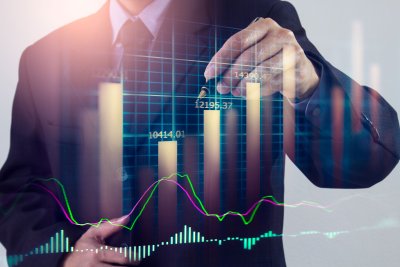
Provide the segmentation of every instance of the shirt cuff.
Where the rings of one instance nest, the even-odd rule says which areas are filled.
[[[302,114],[311,124],[320,129],[323,128],[322,122],[326,121],[330,121],[331,113],[331,90],[335,83],[329,74],[329,72],[319,60],[315,59],[312,55],[308,55],[308,57],[312,62],[314,66],[318,71],[320,80],[318,86],[314,90],[310,96],[305,99],[300,100],[302,101],[292,103],[297,114]]]
[[[309,58],[318,72],[319,80],[318,86],[314,89],[312,93],[306,97],[302,99],[289,100],[289,102],[295,109],[298,112],[305,114],[308,107],[308,106],[313,99],[314,102],[316,98],[317,100],[320,93],[321,87],[327,88],[326,87],[327,79],[326,79],[324,70],[322,64],[315,60],[311,57],[309,57]],[[317,95],[317,97],[313,96]]]

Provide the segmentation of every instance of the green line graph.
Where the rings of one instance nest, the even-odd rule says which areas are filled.
[[[54,193],[44,186],[37,184],[33,184],[38,187],[39,187],[51,195],[58,204],[63,212],[67,220],[72,224],[79,226],[88,226],[99,227],[103,222],[107,222],[112,225],[124,228],[128,230],[133,230],[138,221],[141,217],[144,211],[154,196],[160,184],[168,182],[173,183],[180,189],[182,190],[196,211],[205,216],[208,217],[214,218],[221,222],[229,216],[234,216],[239,217],[244,225],[249,225],[254,219],[260,207],[264,202],[276,206],[282,206],[292,208],[303,206],[307,206],[324,210],[325,211],[330,212],[331,210],[315,202],[303,201],[296,204],[287,204],[280,202],[273,196],[265,196],[253,204],[247,211],[242,213],[237,211],[228,211],[222,214],[210,213],[204,205],[203,202],[198,195],[188,174],[181,174],[175,173],[165,177],[161,178],[148,187],[127,216],[131,216],[140,207],[138,213],[134,218],[130,225],[123,225],[113,222],[108,218],[102,218],[97,222],[89,223],[91,222],[80,223],[75,217],[73,212],[64,186],[59,180],[54,178],[37,180],[37,181],[48,182],[55,182],[59,187],[62,193],[64,205]],[[187,190],[178,182],[181,180],[186,180],[189,186],[189,190]],[[177,180],[172,179],[176,176]]]

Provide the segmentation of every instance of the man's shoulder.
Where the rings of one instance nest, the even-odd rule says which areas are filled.
[[[53,31],[40,39],[31,45],[25,50],[24,54],[29,55],[37,55],[44,56],[53,53],[58,53],[62,50],[78,48],[83,45],[84,45],[96,35],[101,34],[102,29],[106,28],[108,17],[106,17],[105,6],[102,9],[95,13],[69,23]]]
[[[222,16],[223,22],[238,28],[242,28],[247,26],[254,18],[259,17],[268,17],[275,5],[285,1],[279,0],[249,0],[245,1],[233,0],[221,0],[217,6],[219,11],[217,16]]]

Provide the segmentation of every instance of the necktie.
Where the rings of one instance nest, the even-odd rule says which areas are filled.
[[[120,63],[120,73],[122,74],[123,90],[128,96],[124,97],[124,122],[126,126],[124,130],[134,133],[139,132],[138,127],[146,121],[147,121],[147,116],[137,114],[144,114],[147,112],[146,105],[139,103],[144,102],[137,96],[141,93],[147,93],[148,89],[148,81],[149,63],[150,61],[148,57],[152,36],[146,27],[140,19],[138,19],[134,22],[130,20],[125,23],[119,32],[118,41],[122,47],[122,57]]]
[[[121,65],[124,76],[125,83],[127,82],[126,86],[130,88],[130,84],[138,78],[138,75],[144,71],[148,60],[145,56],[149,54],[150,45],[152,40],[152,36],[146,27],[140,19],[133,22],[129,20],[123,26],[120,31],[118,39],[119,42],[122,46],[123,51],[122,54]]]

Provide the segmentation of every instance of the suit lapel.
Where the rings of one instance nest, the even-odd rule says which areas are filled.
[[[89,17],[83,19],[82,23],[79,23],[80,28],[76,27],[67,29],[71,32],[64,36],[74,36],[74,40],[64,40],[65,46],[62,57],[62,91],[72,96],[75,108],[80,107],[96,107],[96,102],[92,99],[97,91],[98,83],[109,80],[112,67],[113,50],[112,47],[112,34],[111,25],[109,17],[109,3],[107,2],[97,13]]]
[[[202,75],[207,64],[215,51],[213,41],[214,29],[210,24],[211,19],[208,13],[208,6],[201,1],[193,0],[173,0],[168,11],[159,35],[155,41],[153,49],[148,59],[149,65],[148,69],[142,73],[147,76],[149,87],[148,91],[134,101],[134,114],[147,114],[134,117],[132,123],[136,127],[129,129],[135,134],[143,134],[151,130],[151,126],[156,122],[163,121],[167,127],[172,127],[171,107],[171,103],[174,96],[177,101],[185,96],[194,97],[198,94],[198,86],[193,86],[189,88],[188,84],[194,85],[204,82]],[[65,36],[76,36],[71,40],[63,40],[65,47],[62,58],[61,119],[69,125],[80,120],[76,117],[84,109],[97,109],[97,89],[100,82],[110,81],[110,74],[113,70],[113,63],[112,30],[109,15],[109,1],[95,14],[82,20],[79,28],[70,28]],[[137,139],[137,144],[145,142],[146,137]],[[154,95],[162,95],[162,99],[156,99]],[[137,102],[150,102],[154,103],[149,105]]]

